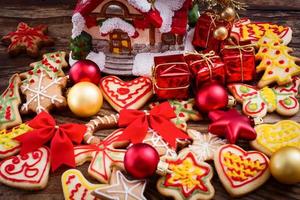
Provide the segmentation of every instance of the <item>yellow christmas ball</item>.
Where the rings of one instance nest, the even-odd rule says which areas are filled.
[[[280,182],[286,184],[294,184],[300,182],[300,149],[295,147],[283,147],[276,152],[271,156],[270,163],[270,169],[271,173],[275,179],[276,179]]]
[[[69,90],[67,97],[67,99],[68,105],[70,109],[76,116],[83,117],[89,117],[94,115],[98,113],[102,106],[103,102],[103,98],[102,94],[100,90],[95,84],[88,82],[80,82],[76,84]]]
[[[225,8],[223,12],[221,14],[221,18],[229,22],[233,21],[235,19],[236,15],[236,13],[234,9],[230,7],[226,7],[228,8]]]
[[[225,27],[221,26],[222,27],[218,27],[217,30],[216,28],[213,34],[214,38],[221,41],[225,40],[228,36],[228,31]]]

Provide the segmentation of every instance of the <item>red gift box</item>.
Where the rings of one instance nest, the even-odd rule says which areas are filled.
[[[195,47],[199,47],[207,50],[204,51],[208,52],[212,50],[218,53],[220,51],[220,47],[222,43],[222,41],[220,41],[214,38],[213,34],[215,29],[222,26],[226,27],[229,31],[229,33],[231,29],[231,25],[230,23],[223,20],[217,18],[216,14],[210,11],[207,11],[202,14],[201,15],[198,20],[196,25],[193,39],[192,43]],[[227,34],[230,35],[230,33]]]
[[[241,42],[237,44],[236,43],[228,44],[224,45],[221,51],[221,55],[224,63],[225,63],[226,75],[226,79],[228,83],[233,82],[241,82],[250,81],[254,79],[256,71],[255,68],[255,50],[253,46],[250,41],[244,41],[246,42]]]
[[[170,99],[174,98],[179,99],[184,99],[188,98],[189,94],[190,78],[190,74],[188,66],[182,54],[177,55],[172,55],[155,57],[154,60],[155,66],[153,70],[154,86],[154,90],[157,96],[161,99]]]
[[[222,60],[218,55],[216,55],[214,51],[205,54],[195,53],[187,53],[185,57],[185,59],[188,65],[196,84],[196,89],[200,87],[202,84],[206,82],[215,80],[222,84],[226,83],[225,82],[225,65]]]

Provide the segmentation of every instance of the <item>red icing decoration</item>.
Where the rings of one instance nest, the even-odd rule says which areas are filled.
[[[230,145],[230,144],[228,145],[224,145],[219,151],[219,158],[218,162],[221,164],[222,170],[225,175],[233,188],[237,188],[245,185],[257,179],[264,174],[264,173],[268,168],[268,161],[266,156],[262,153],[257,151],[253,152],[249,152],[245,151],[241,148],[235,145]],[[235,181],[239,181],[240,180],[235,180],[230,178],[226,172],[224,168],[224,166],[222,160],[223,157],[222,156],[223,151],[227,149],[228,148],[233,148],[241,152],[242,156],[247,157],[250,155],[257,155],[263,158],[264,162],[260,164],[262,165],[266,165],[267,166],[263,169],[265,170],[260,171],[259,175],[258,175],[253,178],[249,177],[250,179],[239,184],[234,183],[233,180]],[[252,170],[251,168],[247,168],[247,169]],[[251,158],[245,158],[248,160]]]

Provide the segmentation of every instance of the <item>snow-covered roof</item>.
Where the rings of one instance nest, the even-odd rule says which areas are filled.
[[[154,4],[154,8],[158,11],[162,19],[162,23],[159,29],[161,33],[173,32],[179,34],[185,34],[186,31],[188,10],[191,4],[192,0],[156,0]],[[73,39],[81,33],[85,26],[86,19],[91,13],[95,9],[96,9],[99,4],[103,2],[103,0],[79,0],[74,11],[72,18],[73,27],[72,34]],[[126,1],[136,9],[146,16],[151,14],[152,4],[145,0],[128,0]]]

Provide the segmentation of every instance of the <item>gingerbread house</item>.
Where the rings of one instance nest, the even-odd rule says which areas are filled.
[[[72,17],[73,28],[72,31],[72,38],[76,38],[84,31],[90,34],[93,39],[93,50],[97,52],[103,52],[106,58],[104,71],[113,74],[116,69],[118,71],[114,74],[120,74],[120,70],[125,70],[124,74],[130,74],[135,55],[147,52],[162,52],[172,50],[178,50],[183,49],[185,36],[187,31],[188,17],[188,11],[193,0],[101,0],[80,0],[77,4]]]

